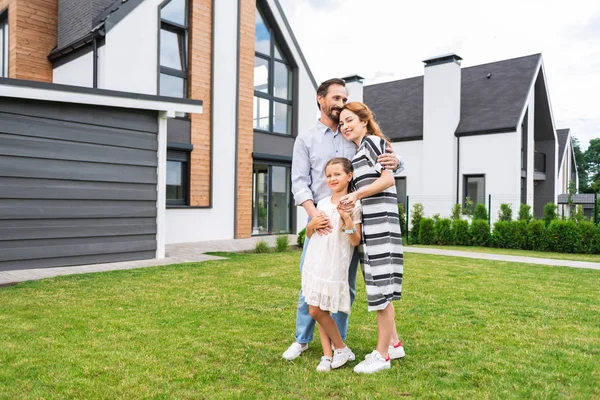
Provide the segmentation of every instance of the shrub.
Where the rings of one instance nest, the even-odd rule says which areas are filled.
[[[511,221],[505,221],[501,220],[494,223],[494,228],[492,234],[492,243],[494,247],[503,248],[509,248],[511,241],[512,237],[511,226]]]
[[[267,242],[263,240],[258,240],[260,241],[256,242],[254,250],[255,253],[267,253],[270,251],[269,246]]]
[[[528,250],[529,248],[527,229],[528,224],[526,220],[518,220],[511,223],[512,238],[509,244],[510,248]]]
[[[276,238],[276,251],[279,252],[284,252],[288,250],[289,248],[289,239],[287,235],[281,235]]]
[[[435,224],[434,220],[430,218],[422,218],[420,223],[419,232],[418,242],[422,244],[429,245],[434,243],[435,235],[435,227],[434,229]]]
[[[545,204],[543,211],[543,219],[547,227],[548,226],[549,226],[552,221],[556,219],[557,219],[557,207],[555,203],[550,202]]]
[[[533,250],[540,251],[546,250],[544,245],[545,241],[544,237],[545,233],[545,222],[542,220],[531,220],[527,226],[527,239],[529,247]]]
[[[470,197],[466,197],[463,209],[463,214],[464,214],[470,217],[473,215],[474,209],[474,205],[472,200]]]
[[[469,225],[468,221],[459,219],[452,222],[452,236],[454,244],[461,246],[466,246],[470,245],[470,239],[471,241],[469,230]]]
[[[554,219],[547,228],[546,237],[546,244],[549,251],[568,253],[574,252],[576,248],[578,240],[578,235],[577,224],[573,221],[566,221],[558,219]]]
[[[303,228],[298,234],[297,239],[297,243],[298,247],[303,248],[305,240],[306,230],[306,228]]]
[[[452,207],[451,212],[451,218],[453,221],[460,220],[461,218],[461,206],[460,204],[456,204]]]
[[[406,223],[406,219],[405,208],[404,204],[400,203],[398,203],[398,208],[399,222],[402,236],[407,236]]]
[[[500,205],[500,209],[498,212],[498,217],[500,221],[511,221],[512,219],[512,208],[510,204],[503,203]]]
[[[490,227],[488,221],[485,219],[474,219],[471,223],[470,229],[470,233],[472,245],[477,246],[487,246],[489,242]]]
[[[424,212],[422,204],[416,202],[413,206],[412,215],[411,238],[414,243],[419,243],[420,239],[420,231],[421,221],[423,218],[423,212]]]
[[[575,208],[574,214],[573,212],[571,215],[571,219],[578,223],[585,221],[587,221],[587,218],[585,217],[583,208],[581,205],[577,205]]]
[[[478,203],[475,207],[473,218],[475,220],[488,220],[488,216],[486,208],[484,204]]]
[[[441,218],[436,221],[434,229],[435,235],[435,240],[437,244],[444,245],[450,245],[453,241],[452,228],[451,230],[452,223],[451,219],[447,218]]]
[[[521,203],[520,206],[518,220],[520,221],[524,221],[528,224],[532,219],[533,218],[531,214],[531,206]]]
[[[580,253],[584,253],[591,254],[595,252],[596,243],[595,227],[592,222],[582,221],[577,224],[578,236],[579,241],[577,251]]]

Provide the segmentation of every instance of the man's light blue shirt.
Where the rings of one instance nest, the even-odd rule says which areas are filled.
[[[331,194],[325,178],[325,168],[328,161],[336,157],[344,157],[351,160],[355,154],[357,149],[355,144],[347,140],[340,134],[339,130],[335,132],[318,120],[315,126],[297,137],[294,145],[291,176],[292,184],[292,191],[296,205],[300,205],[307,200],[313,200],[315,204]],[[403,169],[403,160],[399,157],[399,167],[395,174],[400,173]]]

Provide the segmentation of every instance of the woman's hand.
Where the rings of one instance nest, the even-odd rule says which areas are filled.
[[[351,212],[354,208],[356,203],[359,199],[359,193],[357,192],[353,192],[346,195],[341,198],[338,204],[338,209],[342,209],[345,211]]]

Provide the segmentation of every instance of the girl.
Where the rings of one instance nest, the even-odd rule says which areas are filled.
[[[354,182],[357,190],[343,197],[340,202],[344,208],[347,203],[349,208],[361,199],[363,217],[361,251],[361,258],[369,311],[377,311],[378,337],[377,348],[353,369],[356,373],[371,373],[390,368],[390,358],[403,358],[404,351],[396,330],[393,301],[401,298],[403,270],[403,254],[397,205],[397,199],[394,176],[392,172],[384,169],[377,161],[377,157],[384,152],[388,141],[382,133],[369,108],[363,103],[353,102],[345,105],[340,114],[340,130],[345,137],[356,144],[358,149],[352,161],[354,169]]]
[[[361,213],[359,201],[351,208],[339,209],[339,199],[348,194],[353,175],[351,162],[345,158],[334,158],[327,163],[325,171],[327,183],[333,194],[318,202],[317,209],[323,213],[307,223],[306,236],[310,238],[303,266],[302,277],[302,291],[309,306],[309,312],[312,318],[317,321],[324,355],[317,367],[317,371],[328,371],[332,368],[337,368],[355,359],[355,355],[344,343],[330,312],[342,312],[350,314],[350,296],[348,280],[348,270],[354,249],[361,241]],[[330,222],[333,227],[332,233],[321,235],[315,232],[327,227]],[[334,345],[335,352],[331,351]]]

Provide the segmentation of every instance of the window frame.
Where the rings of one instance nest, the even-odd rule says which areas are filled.
[[[0,77],[5,78],[9,78],[9,42],[10,38],[9,27],[9,21],[8,8],[3,9],[5,10],[0,11],[0,29],[2,32],[2,38],[0,41],[0,50],[2,61],[0,65]]]
[[[259,165],[267,167],[268,180],[267,183],[267,229],[265,233],[258,233],[256,234],[252,233],[251,236],[262,236],[273,235],[272,201],[273,197],[273,173],[272,171],[273,167],[284,167],[288,169],[290,180],[291,178],[291,163],[272,161],[274,160],[258,159],[253,159],[253,170],[252,172],[253,176],[252,199],[252,225],[254,225],[254,218],[255,206],[254,199],[255,191],[254,182],[255,166]],[[293,216],[295,207],[294,206],[294,201],[291,192],[288,192],[289,198],[288,203],[289,211],[287,216],[288,220],[289,231],[287,234],[291,234],[294,230],[294,221]],[[283,234],[287,233],[280,232],[275,235]],[[254,226],[252,226],[252,231],[254,231]]]
[[[398,187],[398,183],[399,181],[403,181],[404,183],[404,191],[406,195],[404,199],[404,203],[403,201],[402,203],[398,197],[397,200],[399,204],[403,204],[405,207],[406,209],[406,199],[408,198],[407,183],[407,177],[402,176],[400,177],[395,177],[395,185],[397,192],[397,197],[399,194]]]
[[[270,36],[269,51],[268,55],[255,50],[254,57],[259,58],[267,62],[268,66],[268,70],[267,93],[255,90],[253,97],[269,101],[269,130],[264,130],[253,126],[253,130],[256,132],[288,137],[294,137],[294,101],[295,89],[294,80],[295,70],[293,64],[284,58],[282,46],[276,46],[280,35],[270,24],[268,19],[257,2],[255,9],[261,17]],[[290,100],[275,96],[274,92],[275,86],[275,68],[276,62],[284,64],[287,68],[289,73],[288,78],[288,89]],[[274,115],[275,103],[284,104],[288,107],[289,128],[287,133],[278,132],[274,130]],[[276,47],[280,57],[275,57],[275,51]],[[253,100],[253,108],[254,106],[254,98]]]
[[[467,196],[468,192],[468,178],[483,178],[483,197],[481,203],[485,205],[486,187],[486,178],[485,174],[463,174],[463,189],[462,204],[464,209]],[[480,203],[476,199],[471,199],[473,202],[473,207]]]
[[[185,150],[167,149],[167,156],[166,160],[168,165],[168,161],[174,162],[178,162],[183,163],[182,174],[183,199],[170,199],[166,198],[166,206],[189,206],[190,188],[190,184],[189,180],[190,172],[190,152]],[[168,166],[167,168],[167,174],[168,172]],[[165,187],[167,184],[165,181]]]
[[[157,95],[161,96],[161,74],[183,79],[183,98],[188,98],[189,94],[189,62],[190,58],[189,53],[189,0],[184,0],[184,7],[185,25],[181,25],[172,21],[162,19],[162,9],[168,5],[172,0],[166,0],[158,6],[158,54]],[[183,71],[161,65],[161,35],[162,29],[176,34],[177,36],[182,35],[184,42],[182,58]]]

